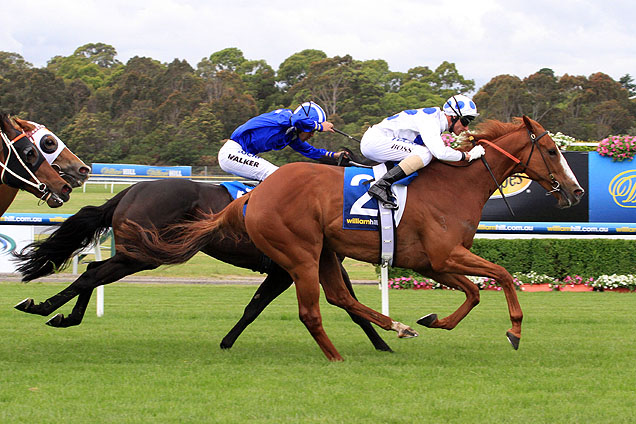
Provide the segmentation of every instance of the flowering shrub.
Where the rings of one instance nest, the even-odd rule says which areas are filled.
[[[622,288],[626,288],[632,291],[636,291],[636,275],[602,275],[596,279],[591,277],[587,278],[577,275],[564,277],[562,281],[533,271],[529,273],[515,273],[513,276],[513,282],[517,291],[524,285],[549,284],[551,289],[558,292],[562,286],[569,285],[583,285],[592,287],[596,290],[600,290]],[[389,289],[448,289],[448,287],[434,281],[426,278],[419,280],[412,277],[396,277],[389,279],[388,283]],[[480,290],[501,290],[501,287],[493,278],[468,276],[469,280],[478,286]]]
[[[555,134],[548,132],[550,136],[555,143],[561,150],[565,150],[568,146],[575,142],[576,140],[575,138],[564,134],[560,132],[558,132]]]
[[[600,141],[596,150],[601,156],[611,157],[615,161],[622,161],[626,159],[632,160],[636,153],[636,136],[627,136],[611,136]]]
[[[432,286],[440,286],[438,283],[425,279],[421,281],[411,277],[398,277],[389,279],[388,284],[389,289],[425,289],[432,288]]]
[[[592,284],[593,287],[603,289],[607,289],[626,288],[633,291],[636,290],[636,275],[619,275],[613,274],[611,275],[602,275],[597,278]]]
[[[534,271],[527,273],[514,273],[513,276],[521,281],[521,284],[526,284],[530,285],[537,284],[551,284],[555,283],[555,278],[551,277],[544,274],[539,274]]]
[[[582,285],[591,286],[595,280],[591,277],[586,279],[578,275],[574,275],[576,276],[567,276],[563,279],[562,283],[566,285]]]

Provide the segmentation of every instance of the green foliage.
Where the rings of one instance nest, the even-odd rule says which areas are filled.
[[[525,273],[534,272],[538,274],[543,274],[562,279],[569,275],[580,275],[586,277],[596,277],[606,274],[636,274],[636,264],[633,259],[636,255],[636,240],[609,239],[475,239],[471,252],[505,268],[511,273]],[[391,277],[409,276],[417,278],[422,276],[412,271],[399,268],[391,268],[390,273]]]
[[[544,68],[522,80],[513,75],[500,75],[495,77],[478,91],[474,99],[480,109],[480,115],[509,122],[512,117],[524,114],[540,122],[547,128],[554,132],[562,132],[579,139],[601,139],[611,134],[627,133],[636,122],[636,103],[630,99],[630,79],[624,77],[619,81],[615,81],[606,74],[598,72],[587,77],[566,75],[557,78],[551,69]]]
[[[0,52],[0,104],[20,117],[43,123],[56,132],[86,160],[151,164],[197,164],[214,165],[221,140],[228,138],[237,127],[252,117],[279,108],[294,108],[302,101],[312,100],[321,104],[338,128],[360,138],[368,127],[402,110],[441,105],[450,95],[460,92],[471,93],[475,87],[474,81],[461,75],[454,63],[444,61],[435,67],[420,65],[403,72],[392,71],[383,59],[360,61],[348,55],[329,57],[321,50],[308,49],[292,54],[275,69],[261,59],[248,59],[236,46],[222,49],[201,60],[195,69],[183,59],[165,63],[147,57],[133,57],[125,65],[116,59],[116,48],[103,43],[90,43],[79,47],[69,56],[54,56],[45,68],[35,68],[16,53]],[[613,134],[627,134],[636,124],[636,102],[628,98],[634,84],[629,74],[617,82],[601,72],[588,76],[557,75],[550,68],[544,68],[522,80],[514,75],[497,75],[474,95],[483,119],[495,118],[506,121],[523,114],[538,120],[548,129],[586,140],[598,140]],[[338,135],[324,133],[313,141],[334,150],[341,145],[357,150],[356,144]],[[290,149],[274,153],[276,164],[302,159]],[[202,113],[210,118],[196,118]]]
[[[96,89],[106,84],[111,76],[122,66],[121,62],[115,59],[117,53],[114,47],[101,43],[90,43],[76,49],[72,55],[67,57],[57,56],[53,57],[49,62],[47,68],[67,81],[80,80],[91,88]]]

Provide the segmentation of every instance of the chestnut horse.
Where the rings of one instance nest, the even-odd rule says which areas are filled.
[[[129,251],[130,256],[152,257],[159,263],[182,263],[228,227],[233,233],[244,231],[249,235],[256,247],[286,270],[295,282],[301,319],[329,360],[342,359],[323,329],[318,303],[320,282],[329,301],[388,330],[396,330],[401,337],[417,335],[412,329],[359,303],[346,290],[339,271],[336,254],[372,263],[379,262],[379,236],[376,232],[360,231],[352,238],[351,231],[342,229],[342,170],[312,164],[296,163],[283,166],[247,195],[234,201],[220,213],[174,227],[163,233],[149,231],[131,223],[123,235],[130,240],[141,240],[142,251]],[[442,319],[431,313],[421,321],[426,327],[452,329],[479,303],[479,290],[465,275],[483,276],[495,279],[503,288],[507,301],[512,328],[505,333],[513,348],[517,349],[521,338],[522,313],[511,276],[505,269],[470,252],[484,205],[497,187],[483,163],[474,162],[464,167],[450,167],[441,162],[433,162],[421,171],[409,186],[407,202],[396,236],[395,266],[412,269],[449,287],[464,291],[466,299],[454,313]],[[557,199],[560,208],[578,204],[584,193],[555,143],[540,124],[524,116],[512,124],[488,120],[473,137],[486,148],[485,159],[497,181],[501,182],[518,170],[541,185]]]
[[[2,138],[2,152],[0,156],[0,184],[5,184],[14,189],[24,189],[44,201],[51,207],[58,207],[69,200],[72,189],[68,184],[46,160],[44,156],[29,139],[26,133],[21,129],[16,128],[8,114],[0,114],[0,130]],[[3,193],[12,201],[16,194],[11,190]],[[0,201],[0,205],[7,202]]]
[[[154,269],[158,266],[149,259],[138,258],[133,260],[120,250],[119,241],[122,237],[120,230],[123,221],[133,221],[147,228],[163,228],[192,217],[200,211],[219,212],[233,200],[226,189],[220,185],[194,182],[189,180],[168,179],[136,183],[100,206],[86,206],[69,218],[47,238],[33,243],[16,255],[20,264],[18,269],[22,274],[22,281],[30,281],[62,269],[69,264],[74,255],[94,242],[112,226],[116,242],[116,254],[107,260],[89,263],[86,271],[69,286],[57,294],[39,303],[30,298],[24,300],[14,307],[21,311],[46,317],[76,296],[78,300],[68,316],[58,313],[46,323],[54,327],[71,327],[81,323],[93,291],[97,286],[111,283],[142,270]],[[245,309],[242,317],[221,342],[221,347],[228,350],[242,332],[267,306],[293,283],[289,274],[262,254],[247,238],[236,241],[230,238],[220,238],[212,240],[200,250],[205,254],[236,266],[268,274]],[[377,350],[392,351],[368,322],[352,315],[352,319],[361,327]],[[342,278],[353,296],[353,289],[347,274],[342,267]]]
[[[73,187],[80,187],[86,180],[90,173],[90,168],[65,146],[63,142],[56,136],[42,125],[32,122],[13,117],[13,121],[15,128],[25,133],[27,137],[31,140],[45,157],[46,161]],[[0,185],[0,216],[6,211],[13,201],[18,193],[18,189],[5,185]]]

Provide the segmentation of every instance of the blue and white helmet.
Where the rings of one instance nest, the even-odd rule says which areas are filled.
[[[292,124],[295,125],[298,121],[309,120],[314,121],[315,125],[314,130],[322,131],[322,123],[326,121],[326,114],[324,110],[317,104],[311,101],[302,103],[299,107],[294,110],[292,117]]]
[[[446,101],[443,107],[444,113],[449,116],[456,116],[460,118],[469,116],[473,118],[479,115],[475,104],[472,99],[464,95],[459,94],[451,97]]]

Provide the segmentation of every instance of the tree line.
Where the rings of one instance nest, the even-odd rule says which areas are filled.
[[[391,71],[385,60],[358,61],[348,55],[329,57],[320,50],[308,49],[291,55],[275,70],[263,60],[248,60],[238,48],[226,48],[203,58],[194,69],[187,61],[177,59],[165,64],[148,57],[133,57],[125,64],[116,59],[115,47],[101,43],[92,43],[78,47],[71,56],[55,56],[42,68],[36,68],[17,53],[0,52],[0,105],[4,111],[44,124],[61,137],[72,150],[88,163],[98,162],[173,165],[215,166],[222,139],[228,138],[235,128],[253,116],[279,108],[294,108],[303,101],[312,100],[320,104],[336,127],[359,138],[368,127],[401,110],[441,105],[451,94],[475,92],[475,81],[462,76],[453,63],[443,62],[436,67],[420,66],[401,72]],[[553,132],[560,131],[581,140],[598,140],[610,135],[633,133],[636,120],[636,85],[628,73],[617,82],[603,72],[586,76],[556,75],[551,69],[544,68],[523,79],[512,75],[497,75],[473,95],[483,119],[510,120],[513,116],[528,115]],[[356,150],[355,142],[336,134],[320,134],[311,141],[316,146],[336,150],[342,146]],[[266,154],[268,159],[279,164],[304,158],[289,149]]]

